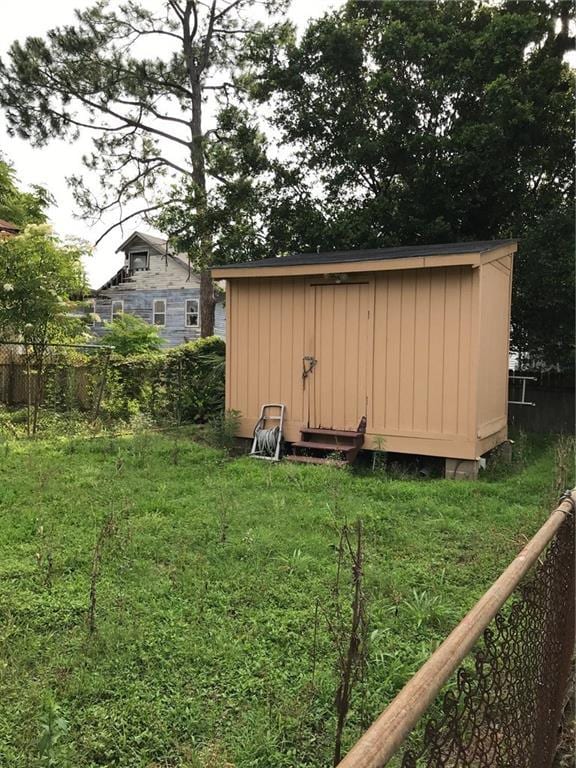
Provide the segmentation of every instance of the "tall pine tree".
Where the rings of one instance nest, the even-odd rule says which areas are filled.
[[[201,334],[212,335],[214,326],[214,292],[209,268],[222,249],[214,248],[222,229],[225,242],[237,216],[243,242],[258,226],[250,192],[255,179],[263,168],[263,141],[246,110],[233,107],[229,101],[242,92],[241,63],[247,51],[283,36],[284,23],[266,25],[256,20],[252,9],[257,6],[260,16],[283,10],[287,0],[168,0],[163,6],[144,0],[133,0],[117,6],[100,0],[90,8],[76,12],[76,24],[50,30],[44,39],[34,38],[12,44],[6,61],[0,63],[0,104],[6,111],[10,131],[41,147],[57,137],[73,140],[88,132],[93,138],[93,152],[83,159],[85,167],[98,174],[99,188],[93,193],[79,172],[70,177],[82,212],[97,218],[110,211],[118,211],[117,225],[139,216],[159,216],[177,243],[184,244],[201,280]],[[218,117],[206,119],[207,101]]]

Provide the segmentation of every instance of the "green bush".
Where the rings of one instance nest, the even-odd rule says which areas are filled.
[[[225,343],[220,337],[209,337],[185,344],[168,352],[165,370],[167,392],[176,408],[179,421],[190,421],[203,422],[214,416],[223,412],[225,396]]]
[[[125,357],[115,354],[111,357],[105,387],[105,396],[102,408],[102,412],[111,418],[128,420],[137,413],[142,412],[155,417],[165,413],[166,407],[165,394],[160,383],[163,369],[166,363],[166,354],[158,351],[150,351],[139,354]]]
[[[114,354],[111,359],[106,384],[102,413],[114,419],[120,418],[128,421],[138,413],[145,414],[158,423],[204,422],[224,411],[225,342],[221,338],[211,337],[191,342],[165,352],[153,351],[125,357]]]
[[[147,424],[168,425],[189,422],[204,423],[224,413],[225,342],[219,338],[213,337],[195,341],[167,351],[151,350],[134,355],[100,354],[87,355],[75,350],[55,350],[44,364],[40,423],[42,432],[53,431],[58,434],[66,430],[66,424],[83,420],[88,424],[98,423],[99,428],[107,428],[119,422],[129,425],[140,417],[145,417]],[[14,408],[0,410],[0,433],[9,436],[26,433],[27,411],[25,401]],[[99,401],[98,419],[94,409]]]
[[[225,412],[221,412],[210,418],[208,421],[205,432],[206,441],[213,447],[231,451],[235,445],[235,439],[239,430],[240,422],[240,413],[235,410],[230,410]]]
[[[128,314],[122,314],[111,322],[104,323],[107,330],[103,342],[114,347],[116,354],[126,356],[134,355],[151,351],[158,350],[161,346],[162,341],[157,327],[148,323],[136,316]]]

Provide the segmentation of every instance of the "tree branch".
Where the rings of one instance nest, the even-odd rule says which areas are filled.
[[[123,184],[118,188],[116,198],[105,205],[97,206],[97,210],[100,218],[102,217],[102,214],[114,207],[122,204],[122,198],[125,192],[133,185],[144,179],[149,175],[162,166],[162,162],[152,167],[147,167],[143,170],[138,172],[133,178],[125,180]]]
[[[215,16],[214,21],[216,21],[225,16],[230,11],[235,7],[239,5],[243,0],[235,0],[232,2],[225,8],[219,13]]]
[[[163,115],[159,112],[150,104],[144,102],[127,100],[115,98],[114,101],[120,104],[142,108],[144,112],[148,112],[158,119],[172,122],[183,125],[187,127],[189,126],[189,121],[180,118]]]
[[[185,202],[182,200],[179,201],[175,200],[169,200],[158,204],[141,209],[121,218],[122,219],[111,226],[95,241],[94,246],[95,247],[111,232],[115,229],[121,226],[129,220],[137,216],[162,208],[170,203],[177,202]]]
[[[218,174],[212,170],[208,166],[206,169],[206,173],[213,178],[221,183],[229,189],[233,189],[234,185],[227,179]]]
[[[146,77],[150,83],[159,86],[166,86],[175,90],[180,91],[186,96],[190,98],[192,97],[192,92],[183,85],[165,77],[160,79],[156,78],[149,72],[147,72]],[[115,66],[112,61],[99,61],[104,68],[113,68],[120,78],[121,77],[135,74],[128,69]]]
[[[226,29],[224,28],[214,28],[214,32],[218,34],[234,35],[235,34],[247,34],[253,31],[247,28]]]
[[[55,88],[61,93],[66,93],[92,109],[102,113],[107,114],[126,123],[126,127],[131,126],[144,131],[148,133],[160,136],[168,140],[189,148],[191,143],[174,135],[153,127],[142,122],[141,117],[142,109],[140,106],[140,117],[136,119],[118,112],[110,108],[107,103],[93,101],[76,89],[67,88],[65,83],[60,82],[55,76],[48,71],[44,70],[40,70],[49,82],[52,82]]]
[[[208,27],[205,38],[202,55],[199,64],[199,71],[202,72],[206,67],[209,60],[210,50],[216,16],[215,15],[217,0],[213,0],[210,12]]]
[[[129,29],[131,33],[135,34],[137,39],[141,36],[154,34],[167,36],[176,39],[182,43],[183,37],[173,32],[166,30],[159,29],[152,27],[147,30],[141,30],[135,27],[127,21],[121,21],[122,25]]]
[[[93,108],[103,112],[123,121],[128,125],[130,125],[149,133],[157,135],[188,148],[190,146],[190,142],[161,130],[155,128],[142,122],[141,117],[137,119],[131,117],[115,111],[106,106],[102,103],[93,102],[80,94],[74,94],[78,99],[87,105]]]
[[[198,27],[198,13],[195,2],[192,2],[191,9],[193,16],[193,25],[192,29],[189,34],[190,41],[194,40],[197,33]]]
[[[59,112],[51,107],[46,107],[47,112],[55,117],[64,121],[65,122],[75,126],[89,129],[99,131],[112,133],[113,132],[117,133],[122,131],[133,130],[135,127],[127,125],[110,126],[86,123],[80,121],[70,116],[63,112]]]
[[[143,158],[133,158],[135,162],[140,163],[148,163],[157,162],[165,166],[170,167],[175,170],[185,175],[189,176],[193,175],[192,174],[191,170],[178,165],[176,163],[172,162],[161,156],[155,156],[157,157]]]
[[[247,89],[243,88],[243,87],[231,82],[223,82],[225,83],[210,85],[203,85],[203,90],[223,90],[232,89],[237,91],[246,92]]]
[[[177,0],[168,0],[168,3],[173,10],[177,17],[182,21],[184,17],[184,13],[181,8],[176,1]]]

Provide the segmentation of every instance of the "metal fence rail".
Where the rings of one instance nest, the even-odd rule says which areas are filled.
[[[574,602],[575,598],[574,523],[576,491],[571,491],[522,551],[339,764],[339,768],[383,768],[394,757],[394,764],[407,768],[550,768],[554,759],[574,648]],[[455,673],[455,680],[438,704],[439,716],[428,721],[415,742],[405,746],[406,739]],[[459,667],[472,651],[469,663]]]

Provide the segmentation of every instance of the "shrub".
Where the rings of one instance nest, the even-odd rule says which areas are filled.
[[[239,427],[240,412],[234,410],[230,410],[218,414],[212,417],[208,422],[205,433],[206,441],[212,446],[230,451],[234,448],[235,440]]]
[[[165,373],[167,390],[171,400],[175,403],[178,415],[178,421],[195,421],[203,422],[216,415],[223,413],[225,396],[225,343],[220,337],[209,337],[185,344],[168,352]]]
[[[204,422],[224,411],[224,395],[225,343],[221,338],[212,337],[191,342],[165,352],[151,351],[126,357],[115,354],[111,357],[102,412],[113,418],[120,418],[128,421],[138,413],[146,414],[159,423]]]
[[[84,420],[87,425],[95,422],[95,404],[99,401],[98,428],[105,426],[114,420],[130,424],[140,417],[145,417],[147,423],[167,425],[189,422],[204,423],[224,412],[224,396],[225,344],[222,339],[214,337],[195,341],[167,351],[153,350],[131,355],[112,353],[87,355],[76,351],[57,350],[44,365],[41,402],[42,410],[42,432],[47,429],[55,434],[66,433],[66,424]],[[24,402],[19,409],[0,409],[0,435],[11,437],[27,433],[28,412]]]
[[[125,357],[115,354],[111,357],[105,388],[105,396],[101,412],[115,419],[119,418],[128,420],[136,414],[142,412],[150,415],[155,418],[165,413],[167,405],[164,391],[160,383],[163,369],[166,363],[166,354],[158,351],[151,351]]]
[[[106,344],[114,346],[116,354],[124,356],[129,356],[160,349],[162,343],[159,334],[158,328],[133,315],[124,314],[105,324],[107,331],[103,340]]]

